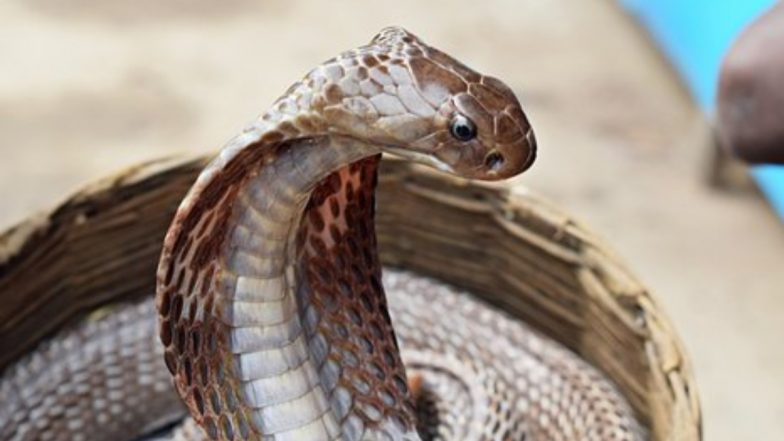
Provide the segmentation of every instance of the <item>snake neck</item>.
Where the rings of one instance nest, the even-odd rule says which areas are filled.
[[[220,171],[229,178],[196,185],[182,206],[165,242],[159,278],[158,302],[161,339],[166,346],[165,357],[177,388],[191,412],[213,440],[251,439],[304,440],[417,439],[413,410],[396,341],[387,311],[373,225],[375,182],[379,151],[354,140],[326,137],[264,143],[263,135],[257,146],[244,147],[239,155],[257,156],[227,160]]]

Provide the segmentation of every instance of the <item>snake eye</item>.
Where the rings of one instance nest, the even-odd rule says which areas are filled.
[[[456,114],[453,118],[450,124],[450,130],[453,137],[461,141],[469,141],[475,138],[477,134],[477,129],[475,124],[467,117],[461,114]]]

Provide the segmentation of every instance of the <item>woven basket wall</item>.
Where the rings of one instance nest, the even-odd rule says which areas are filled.
[[[629,399],[642,422],[650,428],[653,441],[693,441],[701,439],[699,403],[688,359],[672,327],[650,294],[592,234],[558,210],[528,195],[511,195],[504,187],[472,183],[445,176],[402,161],[384,160],[378,195],[377,231],[384,263],[409,268],[470,290],[487,301],[520,318],[575,351],[613,378]],[[207,159],[148,162],[83,190],[50,213],[36,216],[0,236],[0,370],[54,331],[104,305],[120,300],[152,295],[154,288],[154,275],[162,239],[176,207]]]

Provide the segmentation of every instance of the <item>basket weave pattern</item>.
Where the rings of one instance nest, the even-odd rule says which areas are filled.
[[[381,169],[378,196],[377,230],[382,259],[387,265],[407,268],[467,289],[488,302],[521,319],[584,357],[616,382],[656,441],[692,441],[701,439],[700,409],[689,362],[676,334],[653,297],[598,239],[568,216],[531,195],[512,194],[507,187],[464,181],[401,161],[385,160]],[[154,292],[154,276],[163,236],[178,204],[207,158],[148,162],[82,190],[52,212],[36,216],[0,236],[0,371],[55,330],[113,302],[150,295]]]

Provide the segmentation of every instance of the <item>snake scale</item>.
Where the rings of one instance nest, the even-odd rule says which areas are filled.
[[[392,153],[467,178],[497,181],[526,171],[536,157],[534,134],[513,92],[499,80],[474,71],[401,28],[386,28],[368,44],[327,61],[292,86],[267,112],[225,146],[197,180],[179,208],[163,243],[155,300],[117,306],[55,336],[7,370],[0,379],[0,440],[132,440],[136,439],[313,441],[330,440],[638,440],[646,438],[626,401],[606,378],[566,349],[461,291],[404,271],[382,270],[377,253],[374,226],[376,172],[381,153]],[[168,432],[186,413],[191,416]]]

